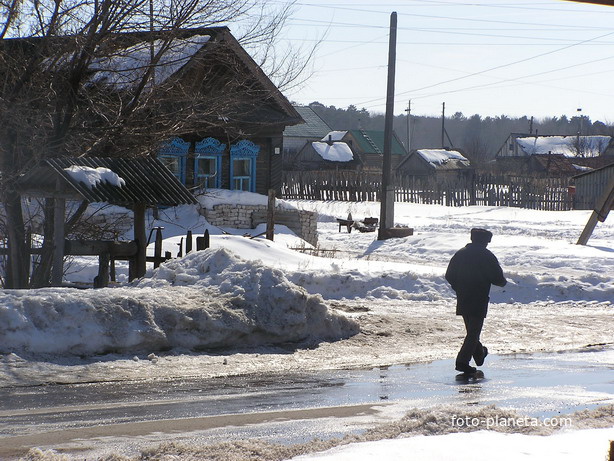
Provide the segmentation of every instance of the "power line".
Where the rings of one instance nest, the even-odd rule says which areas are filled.
[[[610,33],[599,36],[592,39],[588,39],[577,43],[526,58],[521,59],[513,62],[496,66],[476,72],[471,73],[467,75],[432,84],[419,88],[406,91],[399,93],[394,96],[403,96],[411,93],[413,98],[413,94],[423,90],[432,88],[449,83],[451,83],[487,73],[496,70],[508,67],[536,59],[562,51],[579,45],[587,42],[609,36],[614,34],[614,32],[610,32]],[[363,104],[367,104],[380,100],[378,99],[371,99],[373,100],[364,101]]]

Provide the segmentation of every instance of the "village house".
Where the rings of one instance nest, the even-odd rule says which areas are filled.
[[[142,276],[145,271],[145,225],[143,217],[146,208],[196,202],[185,188],[222,188],[267,194],[271,190],[280,193],[282,177],[282,138],[284,127],[303,122],[300,115],[232,35],[227,27],[116,34],[96,50],[97,54],[84,62],[87,67],[83,71],[80,101],[86,101],[75,136],[72,155],[92,159],[95,163],[73,164],[60,148],[56,153],[49,145],[21,157],[29,167],[26,171],[29,182],[21,181],[19,194],[52,198],[57,216],[66,212],[65,200],[108,201],[130,207],[134,210],[136,251],[124,256],[137,260],[132,276]],[[155,159],[138,170],[129,168],[121,171],[129,185],[143,194],[123,197],[128,187],[101,182],[91,187],[94,191],[112,189],[112,195],[84,193],[68,196],[60,190],[42,190],[36,180],[38,168],[44,168],[54,186],[56,177],[63,179],[69,191],[76,179],[62,176],[62,168],[77,168],[81,171],[97,171],[102,167],[121,179],[115,159]],[[119,125],[124,132],[117,143],[108,126],[99,122],[104,110],[93,110],[98,103],[101,108],[125,107],[136,100],[134,94],[147,94],[139,116]],[[73,37],[67,36],[53,38],[53,44],[70,51],[43,62],[45,78],[61,80],[66,73]],[[61,283],[61,259],[68,253],[56,242],[63,241],[64,229],[60,219],[54,219],[54,237],[45,233],[42,252],[53,246],[54,284]],[[34,55],[42,38],[0,40],[3,51],[15,61]],[[26,286],[29,254],[10,242],[9,248],[12,261],[20,261],[11,266],[11,286]],[[140,182],[139,175],[148,176],[158,167],[169,175],[153,184]],[[157,188],[164,192],[162,201],[154,192]],[[86,136],[95,141],[89,144],[80,140]],[[11,242],[26,241],[18,235]],[[168,191],[180,191],[178,199]],[[104,253],[109,257],[109,250],[89,250]],[[95,146],[95,156],[86,150]],[[53,169],[56,164],[66,166]]]
[[[249,82],[249,97],[242,100],[231,101],[225,112],[219,114],[217,123],[198,133],[187,133],[161,142],[158,156],[180,181],[188,187],[219,188],[254,192],[266,194],[269,189],[279,191],[281,187],[283,133],[286,127],[304,122],[301,115],[282,94],[235,39],[226,27],[218,27],[193,32],[211,37],[186,61],[186,66],[191,65],[193,69],[181,78],[200,78],[202,67],[219,67],[219,72],[208,72],[199,85],[217,86],[220,81],[239,78]],[[209,57],[206,49],[222,42],[226,52],[231,54],[232,68],[227,65],[228,55],[219,60],[217,53]]]
[[[303,147],[292,159],[294,170],[349,170],[377,173],[382,172],[384,145],[384,132],[372,130],[349,130],[345,131],[332,131],[319,140],[306,143]],[[402,160],[407,156],[407,152],[397,136],[393,134],[391,155],[392,161],[392,170],[396,171]]]
[[[459,150],[441,149],[418,149],[413,151],[398,165],[398,173],[404,176],[433,177],[443,180],[447,179],[468,178],[473,174],[473,168],[470,162]]]
[[[296,169],[293,163],[299,151],[312,142],[322,140],[331,130],[327,123],[309,106],[293,106],[305,122],[286,127],[283,133],[283,164],[285,170],[292,170]]]
[[[497,153],[494,167],[495,171],[508,175],[543,177],[569,178],[581,172],[607,165],[614,162],[614,150],[612,146],[613,139],[609,136],[541,136],[518,133],[512,133],[503,144]]]

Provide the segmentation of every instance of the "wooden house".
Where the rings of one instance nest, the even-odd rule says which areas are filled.
[[[383,164],[384,136],[384,131],[362,130],[349,130],[345,131],[330,131],[326,136],[319,140],[306,143],[300,151],[291,158],[292,170],[329,170],[333,169],[358,170],[374,173],[381,173]],[[395,172],[401,162],[407,155],[405,148],[395,135],[393,135],[392,150],[392,168]]]
[[[506,175],[543,177],[570,178],[583,171],[602,167],[614,162],[614,155],[611,155],[613,139],[609,136],[541,136],[512,133],[498,151],[493,169],[498,172]]]
[[[147,31],[116,34],[101,43],[95,54],[86,61],[80,98],[91,103],[81,111],[81,131],[96,141],[96,151],[91,154],[84,151],[93,145],[76,139],[71,141],[73,146],[83,145],[83,155],[122,157],[155,154],[183,184],[191,188],[198,186],[245,190],[262,193],[281,187],[282,156],[282,135],[286,127],[303,121],[300,115],[233,36],[226,26],[177,30]],[[99,117],[109,118],[108,114],[90,109],[98,103],[99,108],[131,105],[135,94],[146,94],[147,104],[138,105],[141,112],[122,125],[124,136],[117,142],[102,129],[109,124],[101,123]],[[42,38],[0,40],[0,45],[7,55],[26,58],[40,51]],[[67,50],[65,58],[55,56],[48,65],[49,78],[63,78],[70,53],[74,49],[73,36],[49,38],[54,47]],[[39,149],[33,161],[66,154]]]
[[[340,139],[348,144],[361,164],[360,168],[365,171],[378,172],[382,171],[383,165],[384,139],[384,131],[368,130],[348,130]],[[394,132],[393,134],[391,152],[391,165],[392,171],[396,171],[400,163],[407,155],[407,151]]]
[[[161,142],[158,156],[180,181],[189,187],[219,188],[254,192],[266,194],[270,188],[279,191],[281,187],[283,132],[286,127],[304,122],[303,118],[258,66],[232,35],[226,27],[193,30],[193,34],[204,35],[209,37],[193,54],[182,69],[177,70],[178,78],[198,81],[197,88],[217,87],[225,81],[240,80],[244,82],[239,89],[245,88],[245,94],[229,100],[222,113],[218,115],[216,123],[211,123],[196,133],[190,132]],[[217,72],[206,72],[202,69],[217,69]]]
[[[429,177],[435,177],[439,179],[448,178],[454,179],[462,177],[470,177],[473,173],[473,168],[469,160],[459,150],[439,149],[418,149],[413,151],[398,165],[398,173],[404,176]]]
[[[336,170],[357,170],[361,168],[362,163],[359,155],[354,153],[349,144],[343,140],[347,132],[345,131],[330,131],[323,138],[316,141],[307,142],[300,150],[291,157],[288,171]]]

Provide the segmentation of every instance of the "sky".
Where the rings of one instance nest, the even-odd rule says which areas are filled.
[[[465,115],[532,117],[538,118],[582,115],[605,122],[614,122],[614,94],[610,83],[614,74],[614,7],[579,3],[562,0],[412,0],[375,2],[371,0],[298,0],[281,38],[293,46],[307,49],[320,41],[314,57],[310,77],[303,86],[284,93],[291,101],[302,104],[317,101],[327,106],[345,108],[350,105],[381,113],[385,113],[390,18],[393,11],[397,13],[396,69],[394,114],[404,114],[411,103],[411,115],[441,115],[444,102],[446,116],[460,111]]]

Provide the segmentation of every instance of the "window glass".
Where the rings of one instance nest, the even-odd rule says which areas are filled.
[[[176,176],[179,177],[180,175],[180,158],[176,156],[161,156],[160,159],[163,164]]]
[[[251,159],[235,159],[233,167],[234,171],[234,177],[241,176],[245,176],[249,177],[251,173]]]

